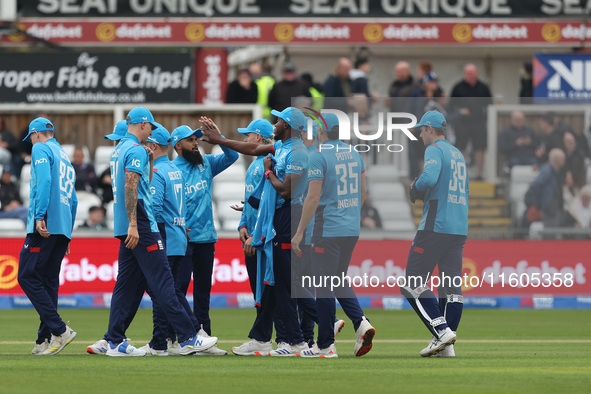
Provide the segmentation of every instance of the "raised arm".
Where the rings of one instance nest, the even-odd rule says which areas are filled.
[[[254,156],[260,156],[270,154],[268,153],[274,154],[273,147],[272,145],[262,145],[254,143],[224,139],[218,127],[210,118],[202,116],[200,119],[204,140],[209,143],[214,144],[218,144],[223,147],[226,147],[243,154]]]

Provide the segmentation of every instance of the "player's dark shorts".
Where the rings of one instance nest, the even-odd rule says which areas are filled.
[[[410,249],[406,270],[406,278],[412,282],[407,284],[408,287],[414,288],[425,285],[424,283],[434,270],[437,265],[440,276],[445,275],[450,278],[461,277],[462,273],[462,264],[463,248],[466,241],[467,237],[463,235],[459,235],[438,233],[431,231],[419,230],[416,235]],[[455,294],[461,294],[461,286],[445,286],[453,289]],[[414,277],[419,277],[423,284],[419,283],[412,283]]]
[[[472,140],[473,150],[485,150],[487,147],[487,136],[486,123],[480,124],[458,125],[454,128],[456,137],[455,147],[464,152],[466,148],[469,141]]]

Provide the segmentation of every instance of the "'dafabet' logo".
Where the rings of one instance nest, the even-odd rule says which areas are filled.
[[[281,42],[289,42],[293,40],[294,38],[294,28],[292,24],[286,23],[280,23],[275,26],[274,30],[274,34],[277,40]]]
[[[558,24],[554,23],[547,23],[542,26],[541,30],[541,34],[544,39],[549,42],[556,42],[560,40],[562,38],[560,26]]]
[[[364,27],[363,32],[364,37],[368,42],[375,43],[380,42],[383,38],[383,29],[381,25],[379,24],[371,23],[373,24],[368,24]]]
[[[205,37],[205,29],[203,25],[199,23],[190,23],[186,26],[185,31],[185,35],[189,41],[196,42],[200,42],[201,40],[202,42]]]
[[[474,287],[469,283],[471,283],[470,278],[474,276],[478,276],[476,265],[474,261],[468,258],[464,258],[462,263],[463,267],[462,272],[462,277],[466,274],[466,279],[462,281],[462,291],[469,291]]]
[[[116,37],[116,30],[114,25],[110,23],[100,23],[96,28],[95,32],[97,37],[100,41],[107,42],[113,41]]]
[[[18,23],[13,26],[17,29],[18,29],[19,33],[9,34],[8,37],[10,41],[17,42],[21,42],[25,40],[26,38],[26,34],[24,33],[26,30],[26,26],[20,23]]]
[[[452,35],[456,41],[462,43],[466,43],[472,40],[473,37],[472,32],[472,28],[467,24],[457,24],[453,27],[452,31]]]
[[[18,262],[13,256],[7,255],[0,255],[0,289],[3,290],[11,289],[17,286],[18,282]]]

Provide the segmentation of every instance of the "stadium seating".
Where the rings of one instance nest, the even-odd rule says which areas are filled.
[[[71,162],[73,159],[73,154],[75,150],[76,146],[77,145],[71,144],[64,144],[62,145],[61,145],[65,152],[67,154]],[[84,162],[90,162],[91,158],[90,153],[88,147],[84,146],[82,148],[84,155]]]
[[[95,206],[102,206],[102,202],[100,198],[95,194],[83,191],[77,191],[78,204],[77,209],[76,218],[74,226],[75,229],[84,223],[88,218],[88,211],[90,207]]]
[[[30,196],[30,183],[31,173],[30,175],[31,168],[31,164],[25,164],[21,170],[20,181],[19,192],[24,205],[28,205],[29,200]]]
[[[96,148],[94,158],[94,165],[97,176],[100,176],[106,168],[108,168],[110,164],[109,164],[112,152],[113,152],[113,146],[100,146]]]
[[[526,208],[524,201],[524,198],[529,186],[538,175],[538,171],[534,170],[531,165],[527,165],[523,166],[513,166],[511,170],[509,185],[509,198],[511,205],[511,209],[513,220],[518,223],[522,218]]]
[[[19,219],[0,219],[0,231],[25,231],[26,227],[23,221]]]

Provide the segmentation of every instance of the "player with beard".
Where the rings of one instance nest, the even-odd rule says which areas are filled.
[[[179,156],[172,163],[182,172],[185,183],[186,221],[186,227],[190,230],[189,234],[190,238],[185,256],[180,264],[192,264],[194,280],[193,294],[194,298],[194,313],[201,325],[200,336],[211,336],[211,321],[209,316],[212,270],[213,272],[215,244],[218,240],[213,220],[212,203],[212,184],[213,178],[234,163],[238,158],[238,153],[233,150],[222,146],[223,154],[202,156],[198,149],[198,139],[202,137],[201,129],[193,130],[188,126],[184,125],[176,128],[171,135],[172,145]],[[197,354],[206,355],[226,355],[227,352],[214,346]],[[186,292],[190,282],[190,277],[186,277],[186,281],[179,284],[181,291]]]
[[[264,159],[265,177],[276,191],[276,195],[268,195],[263,192],[263,200],[259,209],[259,218],[265,216],[272,225],[275,232],[272,249],[274,285],[265,285],[260,296],[260,307],[257,311],[257,317],[249,334],[252,340],[232,349],[233,354],[248,356],[293,356],[309,348],[302,335],[297,313],[296,299],[291,297],[291,205],[300,198],[295,191],[301,176],[307,165],[307,151],[300,137],[300,133],[304,128],[306,121],[302,111],[293,107],[289,107],[280,112],[273,110],[272,114],[276,116],[275,133],[276,144],[270,145],[261,145],[254,143],[228,140],[223,138],[216,124],[206,116],[201,118],[203,133],[209,142],[233,149],[241,153],[256,156],[273,154],[276,164],[272,170],[272,159],[268,156]],[[262,207],[267,198],[276,198],[273,212],[262,212]],[[271,342],[274,319],[277,332],[277,349],[273,351]],[[254,240],[251,236],[245,243],[245,248]]]

